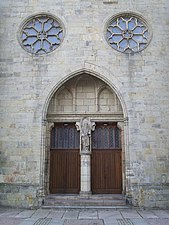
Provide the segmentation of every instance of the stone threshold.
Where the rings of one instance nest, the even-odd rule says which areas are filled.
[[[126,204],[125,197],[121,194],[116,194],[96,195],[85,196],[77,195],[61,195],[51,194],[47,196],[46,196],[44,200],[44,205],[43,203],[42,208],[48,208],[67,209],[114,209],[131,208],[127,205]]]
[[[127,205],[121,206],[66,206],[50,205],[44,205],[40,207],[43,209],[67,209],[65,210],[70,209],[97,209],[95,210],[100,209],[106,210],[111,209],[117,210],[120,209],[130,209],[131,207]]]

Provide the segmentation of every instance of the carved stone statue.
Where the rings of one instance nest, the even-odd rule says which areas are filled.
[[[90,147],[91,143],[91,131],[94,131],[95,130],[95,126],[96,126],[95,122],[91,122],[90,119],[91,118],[85,117],[79,122],[76,122],[76,126],[77,130],[80,130],[81,147],[81,152],[89,152],[91,151]]]

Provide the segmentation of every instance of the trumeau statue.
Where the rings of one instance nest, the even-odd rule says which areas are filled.
[[[75,124],[78,131],[80,130],[80,138],[81,148],[81,152],[85,153],[89,153],[91,150],[90,145],[91,147],[91,131],[94,131],[95,130],[95,126],[96,126],[95,122],[91,122],[90,119],[91,118],[85,117],[79,122],[75,122],[77,123]]]

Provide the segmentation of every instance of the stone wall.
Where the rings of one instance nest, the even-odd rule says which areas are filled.
[[[39,194],[43,188],[44,153],[45,141],[44,123],[50,98],[63,83],[80,72],[86,71],[104,81],[116,93],[122,104],[124,116],[128,118],[128,127],[124,130],[127,165],[126,170],[128,180],[126,184],[128,193],[132,198],[132,204],[136,206],[166,208],[169,204],[169,147],[169,129],[168,125],[169,117],[169,75],[168,58],[169,46],[168,42],[169,24],[169,5],[167,0],[146,0],[138,1],[134,0],[128,1],[118,0],[114,1],[98,0],[49,0],[5,0],[0,2],[1,14],[1,24],[0,28],[1,44],[0,60],[1,70],[1,81],[0,86],[1,102],[0,177],[1,188],[0,203],[6,205],[30,207],[38,205]],[[65,27],[65,37],[61,46],[51,53],[43,56],[37,56],[27,53],[20,45],[18,41],[18,34],[20,25],[27,17],[40,12],[50,13],[57,16],[63,23]],[[124,54],[114,50],[107,44],[104,35],[105,23],[115,14],[128,11],[143,16],[150,25],[152,33],[152,40],[146,49],[136,54]]]

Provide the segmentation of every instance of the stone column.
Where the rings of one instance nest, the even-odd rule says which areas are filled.
[[[91,170],[90,166],[91,162],[90,163],[91,158],[91,155],[89,154],[81,154],[81,180],[80,195],[83,196],[90,196],[91,194]]]
[[[44,180],[45,190],[45,194],[49,194],[49,182],[50,166],[50,148],[51,132],[52,128],[53,130],[54,124],[53,122],[48,122],[46,126],[46,138],[45,153],[45,165],[44,172],[45,170]]]
[[[76,122],[76,127],[79,132],[80,130],[80,146],[81,164],[81,180],[80,195],[83,196],[89,196],[91,193],[91,167],[90,169],[91,163],[91,132],[95,130],[95,123],[90,121],[90,118],[86,117],[84,117],[80,122]]]
[[[125,194],[126,194],[126,174],[125,167],[126,169],[125,163],[125,159],[126,161],[125,156],[125,151],[124,136],[124,122],[119,122],[118,121],[117,126],[120,130],[121,136],[121,140],[122,156],[122,180],[123,186],[122,193]]]
[[[45,196],[44,179],[44,173],[45,157],[45,144],[46,128],[46,120],[44,120],[42,121],[41,140],[41,145],[40,162],[40,170],[39,185],[39,189],[37,191],[38,202],[39,206],[41,206],[44,198]]]
[[[129,141],[129,131],[128,118],[124,118],[124,137],[125,145],[124,143],[125,149],[125,161],[126,177],[126,201],[128,204],[132,204],[132,195],[131,180],[132,174],[133,176],[131,169],[131,164],[130,166],[131,162],[130,158]]]
[[[48,123],[45,119],[42,123],[42,135],[41,144],[42,150],[41,148],[40,163],[40,181],[39,190],[37,191],[37,195],[39,203],[39,205],[40,207],[43,203],[45,195],[49,193],[49,164],[50,146],[50,132],[53,127],[54,127],[54,123]]]

